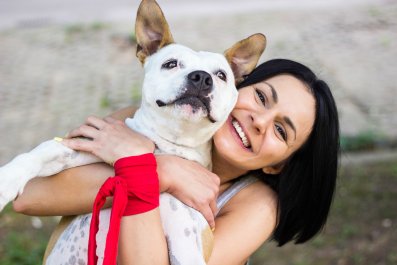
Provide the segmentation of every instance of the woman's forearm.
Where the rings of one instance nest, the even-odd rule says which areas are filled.
[[[88,165],[69,169],[50,177],[40,178],[36,178],[27,183],[23,193],[13,202],[14,211],[29,215],[76,215],[91,212],[93,203],[96,195],[103,182],[110,176],[114,176],[114,172],[113,168],[106,164],[102,163]],[[111,204],[107,202],[107,207]]]
[[[14,210],[21,213],[29,215],[73,215],[91,212],[94,199],[100,187],[108,176],[113,176],[113,169],[105,164],[93,164],[70,169],[61,172],[51,177],[41,178],[35,178],[28,182],[23,193],[13,203]],[[132,117],[136,110],[134,107],[128,107],[113,113],[109,116],[120,120],[124,120],[128,117]],[[111,204],[107,203],[108,207]]]
[[[137,264],[142,265],[150,265],[154,264],[165,265],[169,264],[167,245],[162,227],[159,210],[158,208],[145,213],[123,217],[121,221],[119,243],[118,264],[125,265]]]

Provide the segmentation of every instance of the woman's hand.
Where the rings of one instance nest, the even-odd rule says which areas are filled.
[[[62,142],[66,146],[75,150],[89,152],[97,156],[106,162],[112,164],[120,158],[129,156],[140,155],[146,153],[153,153],[155,146],[152,141],[127,127],[124,122],[108,117],[103,119],[92,116],[87,118],[86,123],[71,131]],[[74,137],[84,137],[89,139],[76,138]]]
[[[157,167],[160,183],[160,188],[162,192],[167,192],[171,194],[187,205],[201,212],[212,228],[215,228],[215,215],[217,211],[216,200],[218,195],[220,183],[219,177],[196,162],[190,161],[176,156],[168,155],[156,155]]]

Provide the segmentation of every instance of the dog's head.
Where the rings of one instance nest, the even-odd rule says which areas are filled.
[[[193,147],[208,141],[219,127],[224,123],[235,104],[237,99],[236,83],[241,81],[245,75],[249,74],[256,65],[265,47],[266,41],[262,34],[256,34],[237,43],[226,51],[224,55],[210,52],[197,52],[187,47],[174,43],[168,24],[158,4],[153,0],[143,0],[138,10],[135,30],[137,41],[137,57],[144,66],[145,72],[142,94],[142,103],[141,108],[152,122],[152,127],[158,135],[171,142],[182,145]]]

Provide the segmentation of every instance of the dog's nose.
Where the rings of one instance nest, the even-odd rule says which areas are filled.
[[[201,92],[208,93],[212,91],[213,83],[213,81],[211,75],[204,71],[193,71],[195,72],[191,72],[188,76],[188,79],[191,81],[195,88],[199,90]]]

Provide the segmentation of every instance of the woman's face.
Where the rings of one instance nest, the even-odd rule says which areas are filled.
[[[315,117],[315,99],[305,84],[298,79],[290,75],[282,74],[253,85],[240,89],[236,105],[227,121],[217,132],[214,137],[215,155],[221,158],[226,164],[230,164],[232,168],[242,170],[250,170],[262,168],[267,173],[273,174],[279,171],[284,161],[305,142],[311,131]]]

